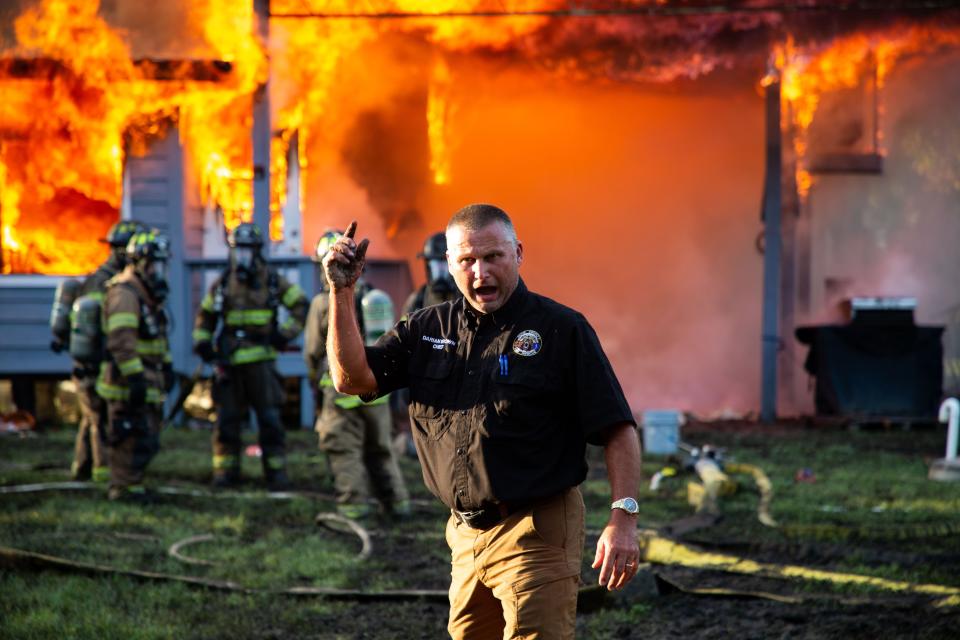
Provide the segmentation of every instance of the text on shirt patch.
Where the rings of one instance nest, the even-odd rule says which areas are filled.
[[[536,355],[542,347],[542,339],[539,333],[533,330],[524,330],[518,334],[513,343],[513,351],[518,355],[527,357]]]
[[[424,335],[422,338],[423,341],[431,343],[433,348],[439,350],[444,348],[444,346],[455,346],[456,342],[447,338],[436,338]]]

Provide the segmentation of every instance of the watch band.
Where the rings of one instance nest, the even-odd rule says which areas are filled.
[[[632,497],[626,497],[614,501],[611,505],[611,509],[620,509],[631,515],[637,515],[639,511],[639,506],[637,500]]]

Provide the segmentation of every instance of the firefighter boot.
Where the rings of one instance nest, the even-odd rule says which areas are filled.
[[[371,506],[367,503],[342,503],[337,505],[336,509],[338,514],[349,519],[363,521],[367,519],[372,513]]]
[[[266,482],[268,490],[272,492],[286,491],[290,489],[292,485],[284,468],[273,472],[267,477]]]
[[[123,502],[144,505],[150,504],[155,501],[155,496],[141,484],[136,484],[127,486],[119,486],[115,485],[108,488],[107,499],[113,502]]]
[[[91,479],[91,471],[89,465],[85,466],[81,466],[76,460],[71,465],[71,479],[74,481],[86,481]]]
[[[215,488],[228,488],[236,486],[240,481],[240,474],[238,470],[232,468],[228,469],[214,469],[211,485]]]
[[[110,474],[110,470],[108,466],[105,465],[101,466],[94,466],[92,472],[92,481],[98,484],[106,484],[109,482]]]
[[[213,471],[212,486],[215,488],[227,488],[235,486],[240,483],[240,455],[220,454],[213,455]]]
[[[272,492],[285,491],[291,489],[291,483],[286,471],[285,458],[282,456],[270,456],[264,455],[262,460],[265,482],[268,490]]]

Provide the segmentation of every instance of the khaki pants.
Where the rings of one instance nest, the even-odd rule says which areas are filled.
[[[556,497],[527,510],[513,514],[497,525],[487,530],[472,529],[451,515],[446,528],[446,540],[452,551],[451,571],[449,631],[452,638],[487,640],[492,638],[561,639],[574,638],[577,594],[584,537],[584,505],[579,489],[574,487]]]
[[[391,445],[392,415],[388,404],[369,405],[348,409],[336,405],[331,398],[326,398],[315,428],[319,437],[319,448],[327,454],[333,476],[338,504],[365,504],[372,494],[384,505],[389,506],[408,499],[409,495],[399,468],[394,450]]]
[[[74,457],[71,472],[76,479],[86,479],[93,476],[94,480],[105,480],[108,466],[108,457],[106,440],[108,425],[105,401],[95,392],[95,376],[80,378],[75,376],[73,379],[81,414],[77,435],[75,439]]]

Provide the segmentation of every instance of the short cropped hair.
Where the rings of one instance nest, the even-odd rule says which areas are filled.
[[[454,227],[459,227],[468,231],[476,231],[496,222],[503,224],[515,245],[518,241],[515,229],[511,220],[507,213],[498,207],[489,204],[479,203],[465,206],[454,214],[446,227],[448,231]]]

